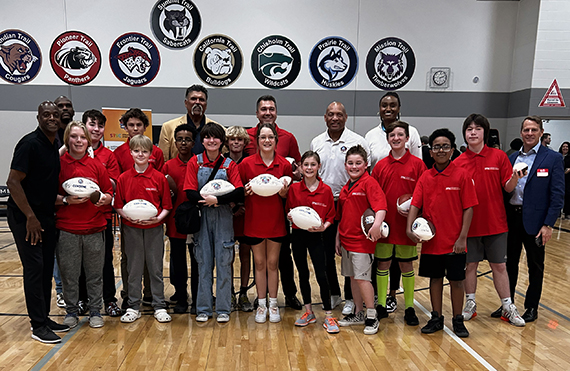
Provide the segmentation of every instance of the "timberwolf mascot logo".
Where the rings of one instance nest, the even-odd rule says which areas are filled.
[[[348,66],[344,61],[341,52],[340,48],[336,53],[334,49],[335,48],[331,48],[331,52],[326,56],[322,59],[319,65],[320,70],[329,76],[328,80],[329,82],[334,81],[339,73],[345,71]]]
[[[30,35],[23,31],[15,29],[9,29],[0,32],[0,78],[12,84],[21,84],[26,83],[34,79],[41,69],[42,59],[41,52],[37,43]]]
[[[158,0],[152,9],[150,22],[152,31],[156,39],[165,46],[171,49],[183,49],[189,47],[196,39],[200,33],[201,25],[201,17],[197,8],[193,2],[189,0]]]
[[[385,90],[394,90],[399,89],[406,85],[411,79],[414,73],[415,67],[415,56],[412,49],[404,40],[393,37],[389,37],[376,42],[371,48],[368,53],[366,61],[366,72],[371,82],[379,88]]]
[[[354,47],[348,40],[340,37],[330,36],[319,41],[313,48],[309,57],[309,70],[314,81],[323,88],[330,89],[340,89],[350,83],[354,78],[358,69],[358,57]]]
[[[403,52],[395,54],[390,54],[381,52],[381,57],[378,63],[377,68],[377,73],[384,77],[385,80],[390,82],[395,80],[401,77],[404,73]]]

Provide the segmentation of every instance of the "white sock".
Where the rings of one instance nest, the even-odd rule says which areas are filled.
[[[368,309],[367,307],[366,314],[368,319],[372,319],[376,318],[377,312],[376,314],[376,309],[372,308],[373,309]]]
[[[268,307],[267,306],[267,299],[265,298],[263,299],[258,299],[258,306],[264,308]]]
[[[471,293],[473,294],[466,294],[466,298],[467,300],[471,300],[475,301],[475,293]]]
[[[509,297],[501,299],[503,309],[508,310],[509,307],[512,302],[511,297]]]
[[[269,306],[270,308],[275,307],[277,307],[277,298],[271,298],[270,296],[269,301]]]

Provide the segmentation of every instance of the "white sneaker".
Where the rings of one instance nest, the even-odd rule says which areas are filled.
[[[201,313],[196,316],[196,321],[199,322],[207,322],[209,318],[207,314]]]
[[[281,320],[280,312],[278,307],[270,307],[269,310],[269,318],[270,322],[275,323],[280,322]]]
[[[56,302],[57,306],[61,308],[65,308],[66,306],[66,304],[63,297],[63,293],[57,293]]]
[[[128,308],[125,313],[120,319],[121,322],[126,323],[131,323],[137,320],[137,319],[141,317],[141,314],[139,310],[131,309],[133,308]]]
[[[338,295],[332,295],[331,298],[331,308],[334,310],[337,306],[341,304],[342,300],[342,298]]]
[[[256,311],[255,318],[255,322],[258,323],[265,323],[267,318],[267,314],[268,310],[267,307],[263,307],[259,306]]]
[[[158,322],[163,323],[169,322],[172,320],[171,316],[167,313],[166,309],[157,309],[156,311],[155,309],[154,316],[155,318]]]
[[[354,302],[351,298],[350,300],[346,300],[345,304],[342,311],[342,314],[346,316],[347,315],[353,313],[354,309]]]
[[[230,318],[231,317],[227,314],[218,314],[217,318],[217,322],[220,323],[222,323],[229,322]]]
[[[470,299],[468,300],[467,300],[464,308],[462,312],[463,317],[465,321],[467,321],[477,316],[477,306],[475,301],[471,299]]]
[[[502,317],[500,318],[506,321],[507,321],[511,324],[518,327],[524,327],[526,323],[525,322],[520,315],[515,305],[511,303],[508,308],[507,310],[503,310]]]

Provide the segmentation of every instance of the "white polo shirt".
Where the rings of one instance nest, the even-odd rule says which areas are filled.
[[[391,149],[386,137],[386,134],[380,123],[376,128],[371,129],[366,135],[365,138],[369,145],[371,152],[371,161],[370,166],[372,171],[377,162],[388,156]],[[418,130],[414,127],[410,125],[409,128],[409,139],[406,144],[406,148],[409,149],[410,153],[418,158],[422,159],[422,147],[420,136]]]
[[[343,186],[348,182],[349,177],[344,167],[346,152],[352,147],[359,144],[365,148],[368,154],[368,162],[370,165],[370,150],[367,141],[361,136],[350,130],[345,128],[339,139],[335,142],[329,137],[328,130],[314,138],[311,142],[310,149],[319,154],[321,162],[321,167],[319,174],[324,183],[331,187],[335,199],[337,199]]]

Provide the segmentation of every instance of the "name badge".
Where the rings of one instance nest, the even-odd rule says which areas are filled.
[[[537,169],[537,177],[548,177],[548,169]]]

